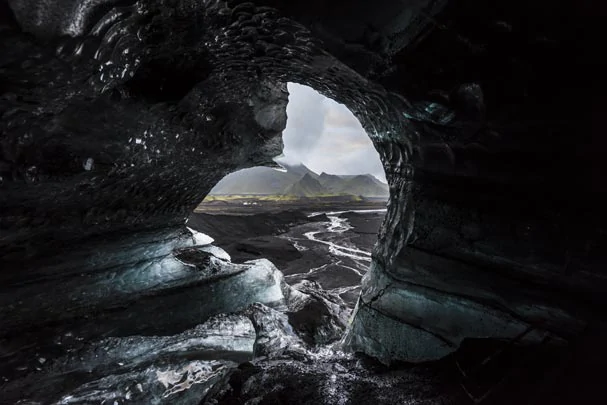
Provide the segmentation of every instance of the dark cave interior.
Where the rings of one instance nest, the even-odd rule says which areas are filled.
[[[370,403],[601,403],[601,368],[605,359],[607,231],[606,140],[602,126],[607,90],[602,51],[607,3],[588,0],[530,1],[431,0],[327,1],[63,0],[9,0],[0,4],[0,307],[0,402],[12,403]],[[347,106],[358,118],[379,153],[390,188],[388,208],[354,314],[346,320],[339,302],[311,285],[287,286],[275,266],[266,260],[234,264],[200,242],[200,235],[185,228],[185,218],[223,176],[243,168],[270,164],[282,149],[281,134],[286,124],[287,82],[302,83]],[[307,347],[292,331],[286,314],[325,311],[327,324],[317,325],[318,337],[332,336],[333,354]],[[461,368],[450,375],[446,363]]]

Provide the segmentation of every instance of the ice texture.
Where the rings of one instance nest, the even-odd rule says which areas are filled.
[[[346,328],[350,314],[350,310],[347,305],[337,294],[333,294],[323,290],[319,284],[315,282],[304,280],[294,285],[292,289],[304,295],[300,298],[291,301],[288,314],[290,323],[301,337],[308,343],[314,346],[322,346],[339,340],[342,336]]]
[[[201,232],[195,230],[189,227],[186,227],[188,230],[192,235],[195,247],[196,246],[210,245],[215,240],[211,237]]]
[[[57,404],[77,404],[97,401],[168,404],[177,402],[198,404],[214,384],[240,363],[253,359],[256,334],[253,324],[246,315],[217,315],[204,323],[182,333],[170,336],[143,336],[113,337],[87,343],[81,347],[70,351],[64,356],[42,365],[39,371],[24,378],[12,381],[3,388],[7,398],[29,398],[47,401],[57,396]],[[62,385],[56,386],[52,382],[62,375],[73,376]]]
[[[0,72],[3,79],[0,162],[1,335],[10,354],[1,366],[20,376],[27,359],[50,358],[32,348],[46,348],[65,333],[87,341],[109,336],[177,334],[221,312],[236,312],[259,300],[275,308],[287,308],[289,293],[268,263],[229,264],[220,251],[180,250],[209,244],[207,236],[188,233],[183,221],[218,181],[231,171],[267,163],[282,151],[281,134],[286,122],[287,81],[308,85],[348,107],[358,117],[380,155],[390,187],[390,201],[348,337],[351,347],[388,361],[440,358],[466,338],[509,338],[523,328],[534,329],[528,340],[546,334],[551,342],[575,341],[594,324],[605,324],[607,197],[605,137],[597,111],[604,110],[605,85],[601,58],[604,24],[594,20],[605,14],[603,2],[500,1],[497,8],[479,0],[456,2],[420,0],[381,3],[353,0],[338,19],[324,7],[283,1],[271,2],[278,10],[248,2],[200,1],[11,0],[0,4]],[[368,258],[366,254],[341,249],[334,252]]]
[[[335,355],[331,349],[319,350],[313,342],[304,342],[290,324],[291,314],[306,310],[301,300],[319,300],[320,288],[313,284],[297,286],[306,292],[291,291],[291,310],[296,312],[283,313],[259,303],[254,303],[238,312],[213,316],[205,322],[178,334],[165,336],[150,336],[138,335],[122,337],[110,337],[84,343],[63,343],[71,346],[62,356],[38,362],[37,371],[6,383],[2,388],[6,398],[26,398],[31,401],[51,401],[58,404],[76,404],[100,401],[112,401],[142,404],[198,403],[211,393],[219,392],[239,364],[250,362],[261,364],[266,361],[284,359],[299,361],[319,360]],[[334,319],[327,319],[327,315],[336,309],[334,303],[332,308],[324,308],[317,319],[308,319],[309,327],[332,331]],[[52,383],[66,375],[72,376],[60,386]],[[300,328],[305,326],[300,318],[298,324]],[[327,336],[323,336],[322,344],[328,342]],[[291,287],[283,286],[287,291]]]
[[[281,356],[305,353],[305,345],[293,330],[286,315],[263,305],[259,304],[254,304],[244,311],[254,325],[257,336],[255,343],[254,353],[256,357],[270,357]]]

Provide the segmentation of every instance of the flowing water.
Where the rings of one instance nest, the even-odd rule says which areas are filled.
[[[282,270],[286,275],[287,282],[292,283],[305,279],[319,282],[323,288],[331,292],[339,294],[348,304],[353,305],[360,288],[360,281],[369,267],[371,260],[371,252],[376,239],[376,234],[386,209],[375,209],[373,210],[362,210],[319,212],[315,212],[308,215],[311,219],[322,215],[326,215],[327,221],[313,222],[293,227],[281,237],[291,242],[302,254],[302,258],[294,261]],[[353,214],[358,226],[353,226],[351,218]]]

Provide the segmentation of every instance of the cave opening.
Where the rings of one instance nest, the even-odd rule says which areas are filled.
[[[263,258],[270,260],[284,275],[286,282],[295,288],[302,283],[315,283],[317,288],[353,309],[360,292],[361,279],[369,268],[378,232],[385,215],[389,189],[380,156],[358,119],[347,107],[305,85],[288,82],[287,87],[286,124],[282,135],[282,153],[274,158],[271,166],[258,166],[241,169],[229,174],[219,181],[189,217],[187,224],[190,229],[207,235],[236,263]]]
[[[607,225],[601,112],[607,95],[600,52],[605,5],[586,1],[541,2],[501,1],[488,7],[480,1],[341,1],[294,4],[275,0],[198,2],[190,0],[95,1],[73,0],[11,0],[0,6],[0,264],[2,284],[0,302],[0,397],[7,403],[365,404],[424,403],[595,403],[604,396],[600,372],[606,360]],[[380,157],[391,194],[381,230],[365,233],[374,249],[361,248],[355,224],[362,217],[339,207],[297,207],[288,219],[279,209],[250,215],[264,205],[256,200],[206,201],[214,213],[191,212],[221,179],[230,172],[269,164],[281,151],[289,81],[305,84],[344,105],[357,117]],[[359,294],[354,283],[331,285],[331,266],[354,278],[368,269]],[[304,165],[318,176],[336,171]],[[226,215],[227,208],[238,208],[237,215]],[[317,262],[329,256],[337,262]]]

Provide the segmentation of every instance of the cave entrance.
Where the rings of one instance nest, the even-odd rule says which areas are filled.
[[[188,222],[189,226],[212,237],[217,245],[226,250],[234,262],[265,258],[273,262],[291,285],[309,281],[317,282],[323,289],[339,295],[352,308],[360,292],[360,280],[370,266],[372,249],[377,239],[377,233],[385,215],[385,209],[389,194],[384,171],[379,155],[357,118],[344,106],[303,85],[288,83],[289,99],[287,107],[287,123],[283,135],[284,153],[276,158],[277,168],[255,167],[234,172],[223,178],[195,210]]]

